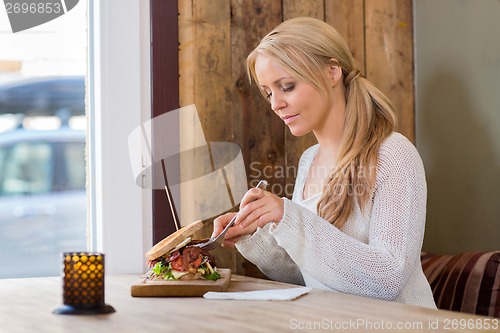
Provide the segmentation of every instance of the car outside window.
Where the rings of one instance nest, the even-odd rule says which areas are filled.
[[[0,278],[55,276],[60,274],[61,252],[88,250],[89,232],[87,216],[86,169],[85,151],[86,121],[83,108],[85,92],[84,85],[84,77],[59,77],[35,78],[0,84],[0,264]]]
[[[55,165],[55,173],[58,177],[54,177],[53,191],[72,191],[85,190],[86,175],[85,164],[85,157],[84,153],[85,149],[85,144],[82,142],[67,142],[63,143],[57,143],[54,148],[57,156],[56,161],[60,161],[62,162]]]
[[[13,195],[21,195],[47,193],[51,191],[51,187],[50,180],[52,179],[53,169],[51,164],[52,158],[52,153],[50,145],[46,143],[20,143],[4,149],[4,165],[2,178],[0,195],[4,196]]]

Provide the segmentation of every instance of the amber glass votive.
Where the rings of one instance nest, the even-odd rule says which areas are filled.
[[[104,269],[105,267],[104,254],[95,252],[66,252],[62,254],[63,268],[62,276],[63,282],[63,305],[54,310],[54,313],[61,314],[95,314],[116,312],[113,307],[105,304],[105,280]]]

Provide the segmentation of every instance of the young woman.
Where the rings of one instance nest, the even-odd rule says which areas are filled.
[[[235,246],[244,257],[255,264],[271,279],[371,297],[435,308],[432,292],[421,266],[420,255],[424,232],[426,208],[426,184],[423,164],[414,146],[401,134],[394,132],[395,116],[389,100],[356,70],[353,58],[345,42],[333,28],[322,21],[310,18],[297,18],[283,22],[266,36],[247,58],[247,69],[274,111],[297,137],[313,131],[318,143],[302,153],[292,201],[256,188],[248,190],[243,198],[235,225],[226,233],[225,246]],[[230,213],[219,217],[214,222],[214,235],[219,234],[235,213]]]

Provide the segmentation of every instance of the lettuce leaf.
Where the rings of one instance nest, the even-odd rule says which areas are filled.
[[[172,268],[170,264],[164,261],[159,261],[152,267],[152,271],[156,277],[165,279],[166,280],[178,280],[183,274],[174,274]],[[214,270],[209,274],[210,270],[207,268],[203,270],[207,273],[203,275],[203,278],[207,280],[211,280],[215,281],[221,278],[221,274]]]
[[[219,274],[217,271],[215,271],[212,273],[203,275],[203,278],[207,280],[211,280],[215,281],[221,278],[220,272]]]

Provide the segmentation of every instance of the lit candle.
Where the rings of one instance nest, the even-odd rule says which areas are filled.
[[[110,305],[106,305],[104,294],[105,289],[104,270],[104,254],[92,252],[67,252],[63,254],[63,303],[64,305],[54,310],[54,313],[61,314],[89,314],[110,313],[115,311]]]

